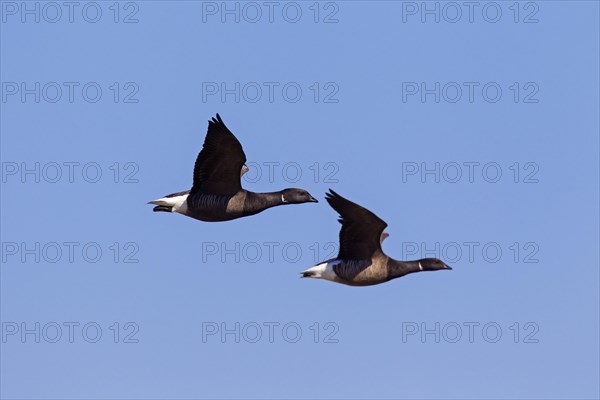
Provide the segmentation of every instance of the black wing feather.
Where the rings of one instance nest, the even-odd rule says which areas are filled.
[[[246,160],[246,156],[240,143],[230,130],[224,124],[218,113],[215,118],[209,121],[208,128],[203,147],[197,157],[194,168],[193,186],[190,193],[201,193],[223,195],[232,195],[238,192],[241,188],[241,180],[240,171]]]
[[[387,226],[387,223],[382,220],[373,213],[365,208],[344,198],[330,189],[330,192],[326,194],[326,199],[332,208],[340,214],[341,218],[338,220],[342,225],[340,232],[340,246],[338,258],[346,260],[361,260],[370,259],[376,251],[382,252],[380,238],[383,231]]]

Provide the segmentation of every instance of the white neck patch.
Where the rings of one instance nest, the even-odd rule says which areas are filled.
[[[287,203],[287,200],[285,199],[283,194],[281,194],[281,199],[282,203]]]
[[[420,262],[418,263],[420,271],[423,271],[424,270]]]

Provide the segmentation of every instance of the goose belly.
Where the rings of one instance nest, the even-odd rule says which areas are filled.
[[[227,208],[229,197],[215,195],[211,195],[199,193],[200,194],[191,195],[187,198],[185,212],[181,213],[192,218],[207,222],[212,222],[225,221],[236,218],[238,217],[232,213],[228,212]]]
[[[340,283],[342,283],[353,286],[367,286],[379,284],[387,281],[388,277],[387,268],[378,264],[374,264],[369,260],[361,261],[351,260],[345,260],[333,266],[333,269]]]

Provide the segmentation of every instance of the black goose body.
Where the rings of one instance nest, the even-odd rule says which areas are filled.
[[[419,261],[397,261],[383,254],[374,256],[369,260],[342,260],[334,259],[323,262],[327,264],[331,263],[331,267],[334,273],[334,281],[340,283],[352,286],[368,286],[383,283],[406,275],[412,273],[423,271],[419,266]],[[316,277],[314,276],[303,276],[306,277]]]
[[[269,193],[258,193],[252,192],[242,189],[232,196],[227,196],[199,193],[195,193],[187,196],[186,203],[185,215],[202,221],[209,222],[226,221],[257,214],[271,207],[288,204],[288,201],[282,201],[282,196],[284,191]]]
[[[452,269],[440,260],[433,258],[428,258],[412,261],[402,261],[396,260],[386,255],[381,248],[382,241],[389,235],[383,230],[388,226],[385,222],[368,210],[346,199],[331,190],[326,199],[331,207],[339,213],[341,217],[339,221],[342,225],[340,232],[340,248],[337,258],[328,260],[316,265],[301,273],[304,278],[318,278],[352,286],[367,286],[379,284],[416,272]]]
[[[290,204],[299,204],[309,202],[318,202],[306,190],[294,188],[286,189],[277,192],[263,193],[257,193],[245,190],[241,186],[241,177],[248,169],[245,164],[246,158],[240,143],[218,115],[209,122],[207,134],[202,149],[198,155],[194,168],[193,186],[190,190],[171,194],[160,199],[152,201],[149,204],[155,204],[154,211],[176,212],[202,221],[211,222],[226,221],[256,214],[275,206]]]

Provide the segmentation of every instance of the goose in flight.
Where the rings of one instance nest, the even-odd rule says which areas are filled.
[[[381,247],[382,242],[388,235],[384,230],[388,225],[373,213],[365,208],[346,199],[330,189],[330,192],[326,194],[326,200],[333,209],[339,213],[342,226],[339,236],[339,252],[337,258],[331,259],[314,266],[301,273],[302,278],[318,278],[353,286],[366,286],[380,284],[411,273],[426,271],[449,270],[453,269],[437,258],[428,258],[412,261],[400,261],[393,259],[385,254]]]
[[[208,129],[202,149],[198,155],[194,166],[193,183],[191,190],[171,194],[150,202],[154,205],[153,212],[176,212],[198,220],[211,222],[226,221],[256,214],[274,206],[318,202],[305,189],[290,188],[275,192],[263,193],[257,193],[245,190],[241,186],[241,176],[249,170],[245,164],[246,158],[241,144],[229,129],[224,124],[218,113],[208,124]]]

